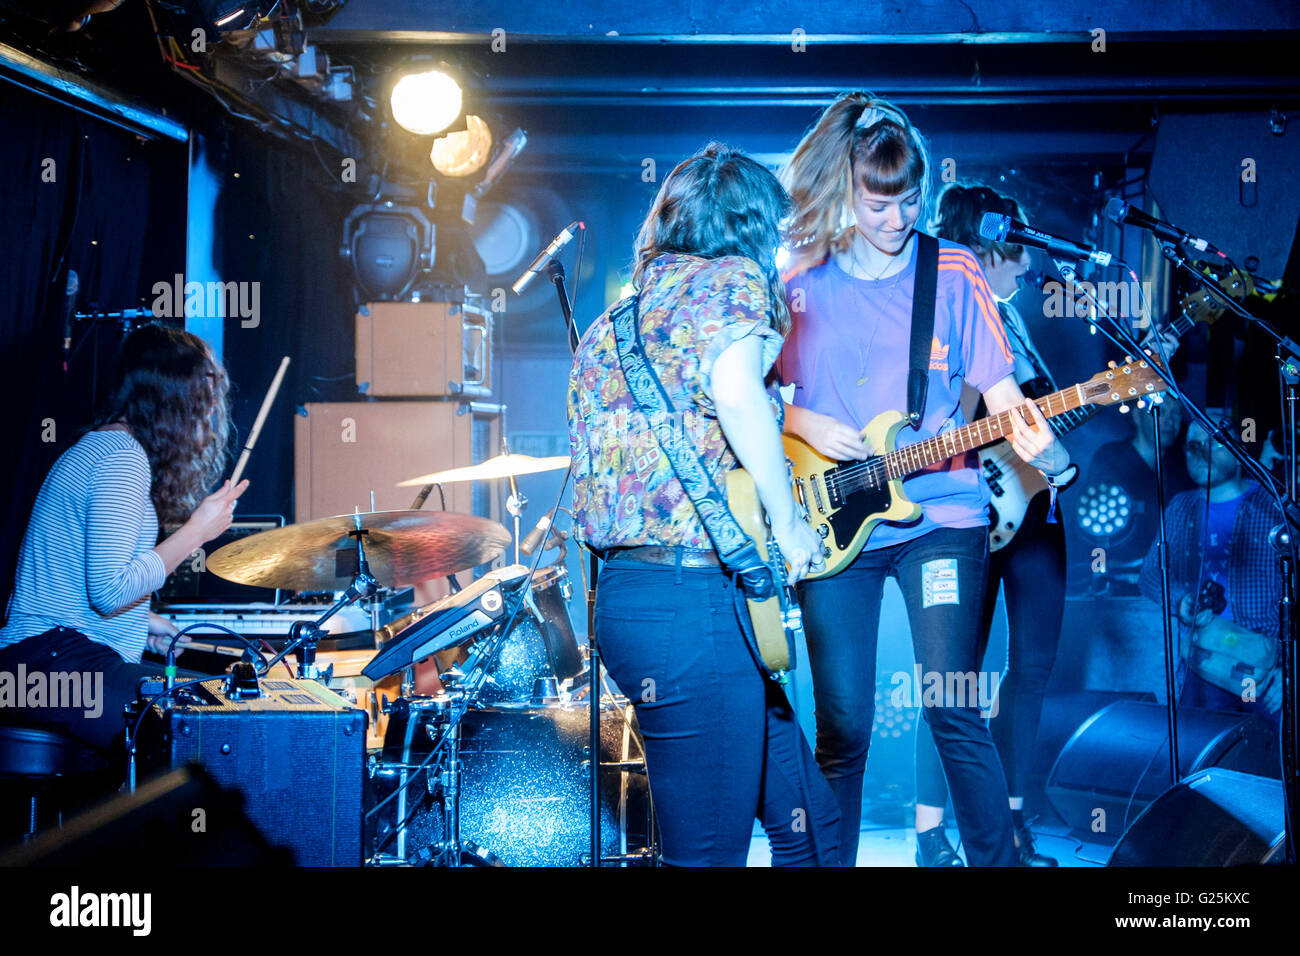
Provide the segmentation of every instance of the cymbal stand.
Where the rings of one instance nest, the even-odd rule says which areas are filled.
[[[364,544],[365,531],[361,530],[359,516],[356,521],[357,529],[350,534],[356,541],[355,547],[357,565],[351,583],[338,600],[322,615],[314,621],[303,621],[295,623],[290,630],[291,639],[264,667],[262,674],[270,673],[272,668],[291,653],[298,652],[298,678],[319,680],[319,671],[316,665],[316,648],[318,643],[328,635],[322,625],[344,608],[363,598],[370,598],[378,590],[378,581],[371,575]]]

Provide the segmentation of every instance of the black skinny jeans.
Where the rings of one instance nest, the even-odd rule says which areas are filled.
[[[934,675],[958,692],[943,694],[937,702],[927,702],[920,687],[914,691],[933,733],[952,788],[957,821],[971,866],[1013,866],[1017,863],[1005,776],[970,681],[977,682],[983,647],[980,633],[987,567],[987,526],[967,529],[939,528],[902,544],[864,552],[836,576],[800,584],[816,705],[817,759],[839,802],[841,864],[855,865],[860,828],[863,775],[873,727],[878,628],[885,577],[896,577],[907,605],[916,660],[924,676]]]
[[[621,690],[633,701],[644,740],[648,774],[660,832],[664,863],[675,866],[745,866],[755,817],[760,818],[771,842],[773,865],[834,865],[838,857],[836,802],[818,768],[784,692],[761,673],[741,630],[732,581],[719,569],[663,566],[618,559],[603,566],[597,590],[595,630],[604,663]]]
[[[1008,623],[1008,651],[990,729],[1004,769],[1010,796],[1022,796],[1039,725],[1045,691],[1057,654],[1064,610],[1066,559],[1064,524],[1046,522],[1049,494],[1039,494],[1031,503],[1021,529],[1008,546],[990,554],[988,584],[985,596],[980,660],[987,650],[999,588],[1004,594]],[[916,739],[916,802],[937,807],[945,806],[949,790],[929,726],[920,722]]]

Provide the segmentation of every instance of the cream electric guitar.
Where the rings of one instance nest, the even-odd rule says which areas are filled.
[[[786,673],[795,668],[795,643],[803,637],[802,614],[793,587],[788,581],[786,564],[769,525],[752,477],[744,469],[736,468],[727,473],[726,482],[728,508],[742,529],[754,542],[760,556],[769,568],[776,586],[776,595],[763,600],[747,598],[747,604],[758,652],[770,675],[784,683]]]
[[[786,454],[793,467],[795,498],[807,510],[812,525],[822,538],[826,569],[807,575],[811,579],[833,576],[856,558],[874,528],[883,521],[906,522],[921,518],[921,509],[903,493],[903,479],[940,462],[1010,436],[1013,427],[1010,410],[991,416],[914,444],[897,447],[898,435],[908,426],[905,413],[890,410],[875,417],[860,433],[869,447],[889,450],[866,460],[843,463],[827,459],[798,438],[788,435],[784,438]],[[1034,400],[1048,421],[1088,405],[1117,405],[1154,395],[1167,387],[1156,366],[1144,358],[1099,372],[1089,380]]]

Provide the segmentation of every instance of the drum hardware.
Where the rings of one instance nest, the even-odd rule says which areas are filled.
[[[363,598],[371,598],[378,591],[378,582],[371,572],[364,541],[366,533],[362,528],[362,516],[358,513],[355,517],[356,530],[350,535],[355,542],[356,569],[350,585],[330,608],[314,622],[299,621],[292,625],[289,642],[267,664],[262,673],[266,673],[290,653],[296,653],[298,660],[298,678],[303,679],[318,679],[320,675],[316,663],[316,645],[327,635],[323,625],[339,611]]]

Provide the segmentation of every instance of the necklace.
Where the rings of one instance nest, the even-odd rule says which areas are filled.
[[[872,324],[872,331],[865,352],[859,347],[862,373],[855,383],[858,388],[865,385],[868,379],[867,370],[867,363],[876,332],[881,324],[877,321]],[[887,298],[879,307],[879,311],[883,312],[889,305],[896,294],[901,284],[902,276],[906,269],[905,264],[897,273]],[[855,236],[850,248],[851,258],[850,262],[851,274],[856,275],[857,265],[857,239],[859,234],[855,231]],[[886,271],[896,264],[897,259],[891,259],[880,273],[873,277],[868,277],[872,281],[879,281]],[[867,272],[864,265],[863,272]]]

